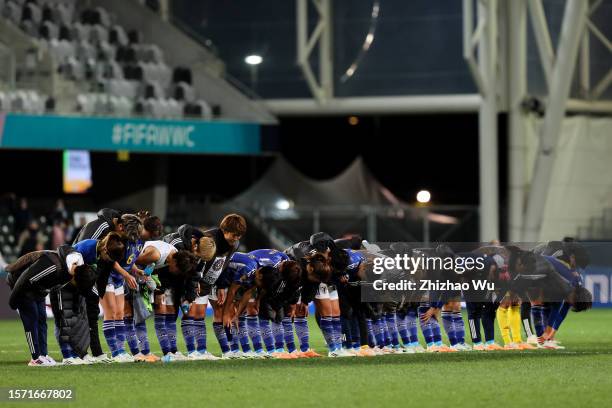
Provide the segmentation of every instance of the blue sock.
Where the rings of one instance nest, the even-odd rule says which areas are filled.
[[[138,354],[140,351],[138,345],[138,340],[135,329],[133,317],[124,317],[125,336],[131,353],[134,355]]]
[[[146,355],[150,354],[150,346],[149,342],[148,337],[146,322],[145,321],[135,324],[136,333],[140,350],[142,354]]]
[[[284,336],[284,341],[286,345],[288,353],[290,353],[296,350],[294,333],[293,332],[293,325],[291,317],[284,317],[282,320],[282,324]]]
[[[559,307],[556,312],[556,315],[554,319],[549,320],[549,324],[553,329],[558,330],[560,326],[565,319],[570,309],[570,305],[567,302],[563,301]]]
[[[157,337],[163,354],[165,355],[170,352],[170,343],[169,345],[168,335],[165,322],[166,318],[165,314],[156,314],[154,317],[154,325]]]
[[[425,322],[424,322],[422,318],[425,313],[430,308],[427,306],[419,306],[418,311],[419,322],[421,327],[421,330],[425,339],[426,344],[429,346],[434,344],[435,342],[433,328],[432,324],[433,318],[431,318]]]
[[[351,323],[350,319],[347,319],[343,317],[341,319],[341,333],[342,347],[346,349],[348,349],[352,348],[351,324]]]
[[[386,325],[389,333],[391,345],[394,347],[399,347],[399,336],[397,328],[396,313],[386,313],[385,318]]]
[[[181,327],[187,350],[188,353],[192,353],[196,350],[195,337],[195,328],[194,321],[193,317],[184,316],[181,321]]]
[[[320,317],[320,328],[322,332],[323,336],[328,347],[329,351],[336,351],[336,346],[334,340],[334,332],[332,318],[330,317]]]
[[[437,344],[441,344],[442,340],[441,330],[439,322],[435,318],[431,318],[433,319],[430,319],[430,325],[431,325],[434,342]]]
[[[456,337],[453,316],[451,311],[442,311],[441,316],[443,325],[448,337],[451,346],[457,345],[457,339]]]
[[[246,322],[246,316],[239,316],[238,336],[241,348],[243,352],[250,352],[251,350]]]
[[[207,332],[206,323],[204,318],[195,318],[193,322],[195,339],[196,343],[197,351],[204,354],[207,350]]]
[[[117,352],[117,341],[115,327],[114,320],[103,320],[103,333],[106,340],[108,346],[111,352],[111,356],[115,357],[118,353]]]
[[[300,351],[305,352],[310,349],[309,340],[309,329],[306,317],[295,317],[293,322],[296,334],[298,338],[300,345]]]
[[[408,329],[408,317],[407,313],[403,313],[397,312],[396,322],[398,333],[403,345],[406,346],[411,343],[409,330]]]
[[[550,303],[545,303],[543,306],[544,312],[544,316],[546,324],[547,325],[550,320],[550,316],[552,311]],[[555,303],[554,302],[553,307],[557,306],[559,305]]]
[[[380,319],[381,328],[382,328],[384,342],[384,346],[388,347],[392,347],[391,336],[388,329],[384,313]]]
[[[178,351],[177,346],[177,329],[176,324],[177,314],[165,314],[165,322],[168,339],[170,350],[172,353],[176,353]]]
[[[545,330],[547,324],[545,316],[545,310],[543,306],[531,306],[531,314],[535,330],[538,337],[542,336]]]
[[[359,323],[359,319],[357,315],[353,315],[349,321],[351,342],[350,347],[356,349],[360,348],[361,344],[361,339]]]
[[[370,347],[374,347],[375,345],[375,340],[374,329],[372,319],[366,319],[368,338],[368,343]]]
[[[458,344],[461,344],[465,343],[465,327],[461,312],[457,311],[452,313],[452,316],[455,334],[456,339]]]
[[[377,346],[381,348],[385,346],[385,341],[384,328],[385,324],[382,320],[381,318],[374,318],[372,324],[373,322],[373,326],[375,341]]]
[[[231,335],[230,346],[230,351],[235,352],[235,353],[240,351],[240,346],[238,333],[235,327],[236,326],[231,326],[230,331]]]
[[[416,309],[410,309],[407,313],[405,317],[410,340],[410,344],[414,345],[419,343],[418,335],[418,325],[417,320],[418,318]]]
[[[342,339],[343,335],[342,330],[342,321],[340,317],[341,316],[333,316],[332,318],[333,334],[333,340],[335,345],[335,349],[341,349],[342,347]]]
[[[220,322],[213,322],[213,329],[216,337],[218,341],[222,352],[226,353],[230,351],[230,347],[228,342],[227,335],[222,323]]]
[[[259,326],[261,335],[267,352],[274,352],[274,338],[272,334],[271,326],[270,325],[270,321],[265,319],[259,319]]]
[[[123,320],[115,320],[114,323],[115,327],[116,339],[116,344],[118,351],[119,355],[125,352],[124,346],[126,338],[125,333],[125,325]]]
[[[246,317],[246,324],[248,335],[252,343],[255,352],[259,352],[263,351],[262,340],[258,321],[258,317],[250,315]]]
[[[271,327],[273,338],[274,338],[275,350],[280,352],[285,350],[284,349],[284,336],[283,327],[281,323],[276,323],[275,321],[271,321]]]

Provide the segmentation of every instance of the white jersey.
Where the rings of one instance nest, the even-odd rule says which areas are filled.
[[[169,255],[177,251],[174,246],[163,241],[157,240],[159,241],[146,241],[143,247],[143,251],[148,247],[153,247],[157,249],[160,254],[160,258],[155,264],[155,270],[166,266],[167,258]]]

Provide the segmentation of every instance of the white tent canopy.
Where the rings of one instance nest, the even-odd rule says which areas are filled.
[[[282,157],[278,157],[261,179],[244,192],[232,200],[236,204],[247,207],[261,207],[268,208],[273,207],[281,200],[285,200],[296,206],[368,205],[389,205],[400,204],[400,200],[377,180],[371,173],[364,163],[361,157],[356,158],[342,173],[331,179],[321,181],[310,179],[297,170]]]

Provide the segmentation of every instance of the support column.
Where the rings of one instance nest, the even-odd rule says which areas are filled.
[[[523,231],[523,241],[535,241],[540,239],[541,222],[547,198],[555,157],[555,153],[565,111],[576,63],[579,46],[585,25],[588,3],[584,0],[567,0],[558,48],[558,56],[552,71],[551,83],[546,114],[541,132],[539,148],[530,189]]]
[[[333,42],[332,0],[296,0],[296,14],[297,62],[300,67],[311,92],[318,103],[324,103],[333,98]],[[318,16],[318,21],[312,33],[309,32],[309,4],[313,4]],[[310,63],[310,58],[316,47],[318,47],[319,57],[319,74],[317,79]]]
[[[321,87],[324,99],[328,100],[332,98],[334,94],[333,71],[333,37],[332,4],[331,0],[321,0],[321,9],[322,7],[321,19],[325,27],[321,35],[321,41],[319,53],[319,64]]]
[[[526,44],[527,22],[526,4],[525,0],[515,0],[508,3],[509,10],[507,22],[508,54],[507,59],[509,63],[508,78],[508,110],[509,116],[508,127],[509,142],[508,161],[509,168],[508,191],[508,240],[512,242],[521,241],[521,236],[526,195],[526,115],[523,111],[521,104],[527,92],[527,57]]]
[[[484,32],[479,43],[479,66],[484,78],[485,90],[479,113],[479,148],[480,204],[480,241],[488,241],[499,238],[499,210],[498,175],[497,106],[497,0],[489,0],[485,2],[478,2],[478,21],[485,19]]]
[[[170,14],[171,0],[160,0],[159,4],[160,6],[160,15],[163,20],[167,22],[169,21]]]

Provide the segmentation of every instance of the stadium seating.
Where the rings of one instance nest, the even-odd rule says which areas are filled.
[[[14,218],[11,214],[7,216],[0,216],[0,251],[6,262],[10,263],[15,261],[19,254],[20,249],[18,246],[18,237],[15,237],[15,233],[13,229],[14,225]],[[47,243],[51,236],[52,228],[47,222],[47,218],[43,216],[36,218],[40,226],[40,232]]]
[[[33,90],[18,90],[14,91],[4,92],[0,91],[0,112],[14,112],[32,114],[42,114],[46,112],[49,105],[49,98]]]
[[[187,116],[211,119],[213,111],[205,100],[199,99],[192,84],[190,68],[178,67],[172,69],[165,61],[163,52],[158,45],[142,43],[138,30],[129,30],[115,23],[114,17],[101,7],[89,8],[74,0],[0,0],[0,15],[19,27],[29,35],[37,39],[40,45],[50,53],[60,73],[67,79],[86,86],[91,92],[78,94],[75,107],[78,112],[94,115],[123,115],[142,114],[158,118],[179,118]],[[15,104],[2,104],[2,109],[24,111],[19,98]],[[136,104],[143,108],[136,110]]]

